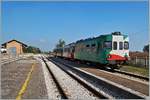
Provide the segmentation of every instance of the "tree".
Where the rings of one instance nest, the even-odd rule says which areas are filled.
[[[28,48],[24,48],[24,52],[27,53],[41,53],[41,50],[39,48],[31,46],[26,47]]]
[[[61,39],[60,38],[57,44],[56,43],[56,48],[59,48],[64,47],[65,43],[65,41]]]
[[[144,52],[149,52],[149,45],[145,45],[143,49]]]

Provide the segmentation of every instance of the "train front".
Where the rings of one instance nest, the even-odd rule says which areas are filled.
[[[119,65],[128,61],[129,59],[129,37],[127,35],[123,35],[119,32],[115,33],[117,32],[113,33],[112,34],[112,40],[111,42],[112,46],[112,50],[108,53],[107,57],[108,63],[112,65],[117,65],[115,64]]]

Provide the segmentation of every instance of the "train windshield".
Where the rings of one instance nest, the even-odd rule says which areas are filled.
[[[119,50],[123,50],[123,42],[119,42]]]
[[[113,50],[117,50],[117,42],[115,40],[113,43]]]
[[[108,48],[111,49],[112,47],[112,42],[110,41],[105,41],[104,44],[104,48]]]
[[[126,40],[126,42],[124,42],[124,49],[128,50],[129,48],[129,44]]]

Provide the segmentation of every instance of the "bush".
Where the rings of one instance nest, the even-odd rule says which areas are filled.
[[[31,46],[27,46],[29,47],[23,49],[24,53],[41,53],[41,50],[39,48]]]

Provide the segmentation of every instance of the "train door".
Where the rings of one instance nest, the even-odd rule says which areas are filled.
[[[73,58],[74,60],[74,58],[75,46],[72,46],[71,58]]]

